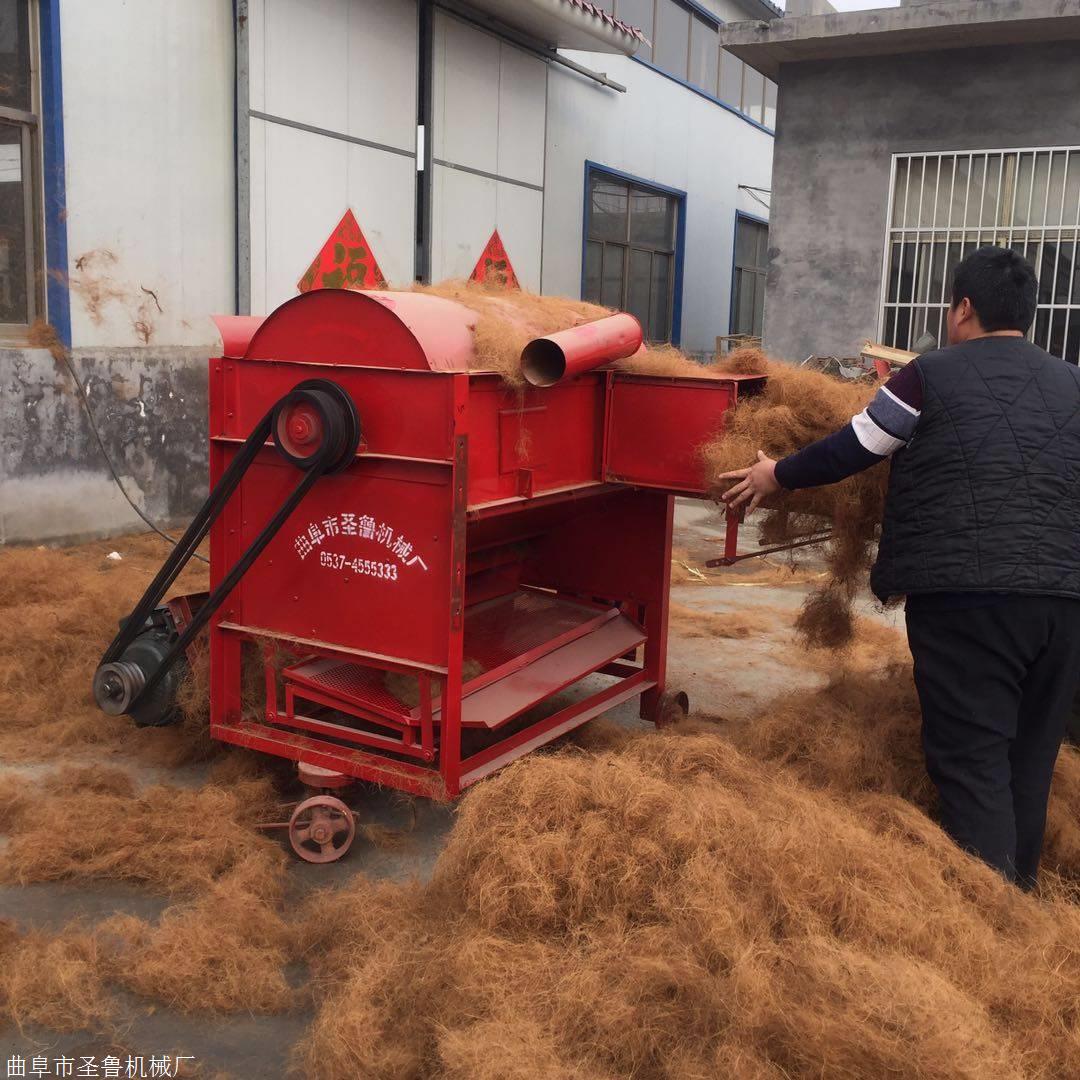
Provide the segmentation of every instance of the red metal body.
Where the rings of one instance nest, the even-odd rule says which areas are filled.
[[[495,373],[471,372],[473,314],[458,304],[425,295],[320,290],[292,299],[264,321],[220,321],[229,355],[210,362],[211,481],[216,482],[247,435],[274,402],[307,378],[332,379],[352,397],[361,418],[363,442],[351,466],[319,480],[214,617],[211,626],[211,734],[218,739],[419,794],[450,797],[501,766],[623,701],[640,696],[643,715],[655,718],[664,686],[673,495],[706,493],[697,447],[722,429],[726,412],[759,378],[683,380],[594,370],[545,389],[510,390]],[[295,472],[268,444],[251,467],[211,532],[211,578],[215,586],[295,484]],[[266,702],[244,699],[242,670],[247,662],[262,664]]]

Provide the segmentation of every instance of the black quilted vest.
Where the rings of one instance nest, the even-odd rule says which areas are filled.
[[[923,408],[914,438],[893,457],[878,557],[871,574],[871,587],[878,599],[919,593],[976,591],[1080,596],[1080,370],[1022,339],[990,337],[922,355],[917,361],[924,388]]]

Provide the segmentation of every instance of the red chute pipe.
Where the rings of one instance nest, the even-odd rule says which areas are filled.
[[[548,387],[612,361],[632,355],[641,347],[643,334],[638,320],[630,314],[621,313],[533,340],[524,348],[521,358],[522,374],[532,386]]]

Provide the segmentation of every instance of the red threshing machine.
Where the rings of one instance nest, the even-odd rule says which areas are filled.
[[[600,366],[637,350],[642,332],[630,315],[619,315],[531,342],[521,359],[530,387],[513,389],[495,372],[474,371],[473,311],[427,294],[322,290],[295,297],[266,318],[222,317],[223,357],[210,361],[210,496],[103,657],[93,685],[101,708],[145,724],[171,723],[185,656],[204,628],[209,627],[211,736],[298,762],[302,781],[323,792],[296,807],[289,834],[295,850],[313,862],[339,858],[353,838],[353,814],[328,791],[359,779],[424,796],[451,797],[499,768],[621,703],[639,696],[641,715],[660,723],[687,709],[686,695],[665,689],[665,664],[674,495],[706,494],[699,446],[718,432],[739,394],[760,387],[761,378],[686,379],[625,373]],[[206,534],[210,535],[211,591],[161,604],[164,594]],[[727,555],[734,555],[737,522],[728,524]]]

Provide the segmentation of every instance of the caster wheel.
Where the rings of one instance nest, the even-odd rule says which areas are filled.
[[[654,722],[659,727],[667,726],[678,722],[686,718],[689,713],[689,702],[688,695],[682,691],[667,691],[662,694],[658,700],[654,714]]]
[[[355,821],[352,811],[340,800],[331,796],[318,795],[301,802],[292,813],[288,826],[289,841],[293,849],[300,858],[310,863],[329,863],[342,858],[349,850],[355,837]]]

